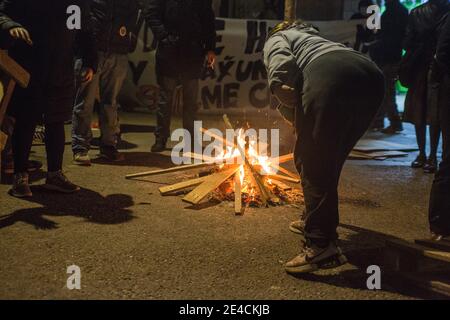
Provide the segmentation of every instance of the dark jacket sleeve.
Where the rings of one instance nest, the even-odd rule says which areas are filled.
[[[16,27],[23,27],[19,22],[15,21],[16,17],[24,10],[24,4],[22,0],[2,0],[0,3],[0,45],[3,49],[11,45],[13,41],[9,34],[9,30]]]
[[[444,69],[448,73],[450,73],[450,15],[448,15],[445,23],[442,30],[438,43],[436,56],[436,60],[439,66]]]
[[[151,29],[156,39],[160,41],[168,37],[169,34],[164,25],[163,20],[164,4],[165,0],[149,0],[143,12],[145,19],[147,23]]]
[[[99,33],[101,29],[101,25],[105,22],[105,14],[107,11],[108,5],[106,0],[92,0],[90,3],[91,32],[92,32],[94,39],[97,39]]]
[[[91,6],[88,1],[84,1],[82,11],[82,28],[77,34],[76,42],[77,41],[76,47],[79,49],[79,54],[83,61],[83,66],[90,68],[96,71],[98,66],[98,54],[95,40],[94,36],[93,25],[91,17]]]
[[[408,22],[405,33],[405,37],[403,43],[403,48],[408,51],[414,48],[416,43],[417,32],[416,29],[415,24],[414,11],[409,15]]]
[[[205,50],[210,51],[214,51],[216,48],[216,37],[215,21],[215,17],[212,6],[212,0],[205,0],[204,3],[205,7],[201,15],[203,35]]]

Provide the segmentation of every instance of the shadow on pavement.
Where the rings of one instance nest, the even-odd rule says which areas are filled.
[[[29,201],[30,203],[42,205],[42,207],[25,209],[20,209],[0,218],[0,229],[11,226],[18,222],[23,222],[33,226],[37,229],[43,229],[45,230],[58,228],[58,224],[47,217],[51,216],[58,217],[68,216],[79,217],[90,223],[103,224],[119,224],[128,222],[133,219],[133,212],[128,208],[134,205],[133,199],[130,195],[120,194],[113,194],[105,197],[95,191],[84,189],[77,193],[68,195],[51,193],[44,190],[39,186],[32,187],[33,197],[23,201]]]
[[[341,224],[339,227],[353,232],[345,239],[338,242],[348,260],[348,263],[356,267],[355,269],[339,271],[337,268],[336,273],[323,275],[318,273],[293,276],[296,278],[308,281],[320,282],[337,287],[364,290],[369,290],[366,285],[367,280],[370,275],[366,273],[367,268],[372,265],[380,266],[382,270],[382,280],[383,278],[384,252],[385,243],[388,240],[400,239],[399,238],[389,235],[351,225]],[[384,282],[381,290],[388,292],[399,293],[414,298],[427,298],[416,292],[404,292],[398,288],[394,289]]]
[[[164,169],[169,168],[174,166],[170,155],[146,152],[125,152],[123,154],[126,160],[118,162],[113,162],[107,161],[101,158],[93,159],[92,163],[104,165],[117,166],[139,166],[151,168],[157,168]]]

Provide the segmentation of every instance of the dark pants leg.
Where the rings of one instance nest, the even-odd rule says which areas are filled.
[[[365,133],[377,112],[384,96],[384,79],[378,68],[369,61],[362,57],[353,53],[333,53],[322,56],[304,70],[303,102],[297,126],[298,138],[295,152],[297,168],[301,171],[306,207],[305,234],[308,241],[319,246],[326,246],[329,242],[337,239],[336,231],[339,221],[338,198],[338,185],[342,169],[348,155],[361,136]]]
[[[395,64],[390,64],[382,67],[382,69],[385,79],[385,97],[383,101],[382,108],[389,120],[391,125],[399,125],[401,121],[399,115],[398,108],[396,100],[396,83],[398,76],[398,66]]]
[[[160,99],[157,112],[157,124],[155,132],[156,139],[160,139],[166,141],[170,136],[171,114],[172,116],[173,100],[175,91],[179,83],[178,79],[166,77],[161,75],[158,78],[158,82],[160,89]]]
[[[442,105],[440,112],[440,119],[443,138],[443,157],[442,162],[434,180],[431,193],[429,213],[430,227],[431,231],[439,234],[450,235],[450,80],[447,76],[445,83],[446,90],[443,98],[447,102]]]
[[[20,113],[22,114],[16,115],[16,121],[14,129],[11,140],[14,162],[14,173],[23,173],[27,172],[29,155],[30,153],[34,134],[36,126],[39,120],[36,115],[32,114],[24,114]]]
[[[185,78],[187,79],[182,79],[183,93],[183,126],[190,134],[193,140],[194,136],[194,121],[196,120],[197,110],[199,83],[198,79]]]
[[[62,170],[63,158],[65,146],[65,137],[64,122],[55,122],[57,123],[46,124],[46,131],[45,142],[47,157],[47,162],[48,172],[54,172]]]

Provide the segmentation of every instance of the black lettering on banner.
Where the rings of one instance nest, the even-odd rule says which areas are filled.
[[[238,94],[240,88],[240,84],[238,83],[227,83],[229,84],[225,84],[224,88],[223,99],[223,107],[226,108],[237,108]]]
[[[234,57],[226,56],[224,60],[224,61],[219,62],[219,77],[217,81],[217,82],[221,82],[226,76],[231,76],[230,71],[231,69],[234,65],[235,64]]]
[[[253,62],[251,62],[239,61],[238,66],[237,64],[236,77],[237,81],[242,82],[247,80],[250,78],[250,74],[252,73],[253,66]],[[243,65],[246,64],[248,65],[246,67],[243,71]]]
[[[262,60],[259,60],[255,61],[252,74],[252,79],[253,81],[262,80],[267,80],[267,71],[263,61]]]
[[[216,19],[215,22],[215,26],[217,34],[216,39],[216,43],[218,44],[222,42],[222,35],[221,35],[217,32],[222,31],[226,30],[225,29],[225,20]],[[217,46],[216,49],[216,55],[221,55],[225,47],[223,46]]]
[[[214,88],[212,94],[208,86],[204,86],[201,90],[201,97],[203,108],[203,109],[208,110],[210,109],[210,104],[212,105],[216,104],[216,108],[222,108],[222,89],[220,84],[217,84]]]
[[[261,109],[265,108],[270,102],[270,95],[266,83],[257,83],[250,89],[249,96],[249,100],[252,106],[256,108]],[[264,98],[262,99],[258,98],[258,93],[259,95],[263,94]]]
[[[267,36],[267,23],[264,21],[258,22],[260,21],[247,21],[247,43],[245,51],[245,54],[251,54],[261,52],[263,51],[265,43]]]

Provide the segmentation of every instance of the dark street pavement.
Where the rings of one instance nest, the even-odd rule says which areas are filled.
[[[321,271],[298,279],[284,273],[283,264],[298,253],[300,238],[288,231],[288,224],[297,217],[303,208],[295,206],[247,210],[244,216],[235,217],[231,203],[208,204],[196,209],[182,202],[180,196],[160,197],[158,186],[178,182],[193,173],[179,173],[133,181],[124,179],[126,174],[170,166],[170,152],[158,155],[148,153],[153,139],[154,120],[147,111],[139,111],[132,114],[121,114],[124,133],[122,147],[127,156],[124,163],[107,164],[98,160],[90,168],[73,166],[69,144],[65,155],[67,176],[84,188],[77,195],[51,195],[38,187],[43,183],[44,173],[33,175],[34,197],[29,200],[18,200],[7,195],[8,185],[0,185],[0,299],[282,299],[408,299],[417,297],[408,292],[398,293],[382,281],[382,291],[369,291],[366,286],[366,266],[382,263],[381,249],[386,239],[394,238],[411,239],[427,236],[427,208],[432,176],[410,168],[409,163],[414,156],[388,161],[349,161],[345,168],[340,188],[341,208],[340,244],[351,262],[336,270]],[[66,287],[67,267],[73,264],[80,266],[82,275],[82,289],[70,291]],[[415,144],[412,129],[408,126],[404,134],[386,139],[408,144]],[[283,146],[289,149],[293,139],[292,130],[283,129]],[[33,147],[32,159],[44,160],[44,147]],[[99,151],[93,150],[90,155],[95,156]]]

